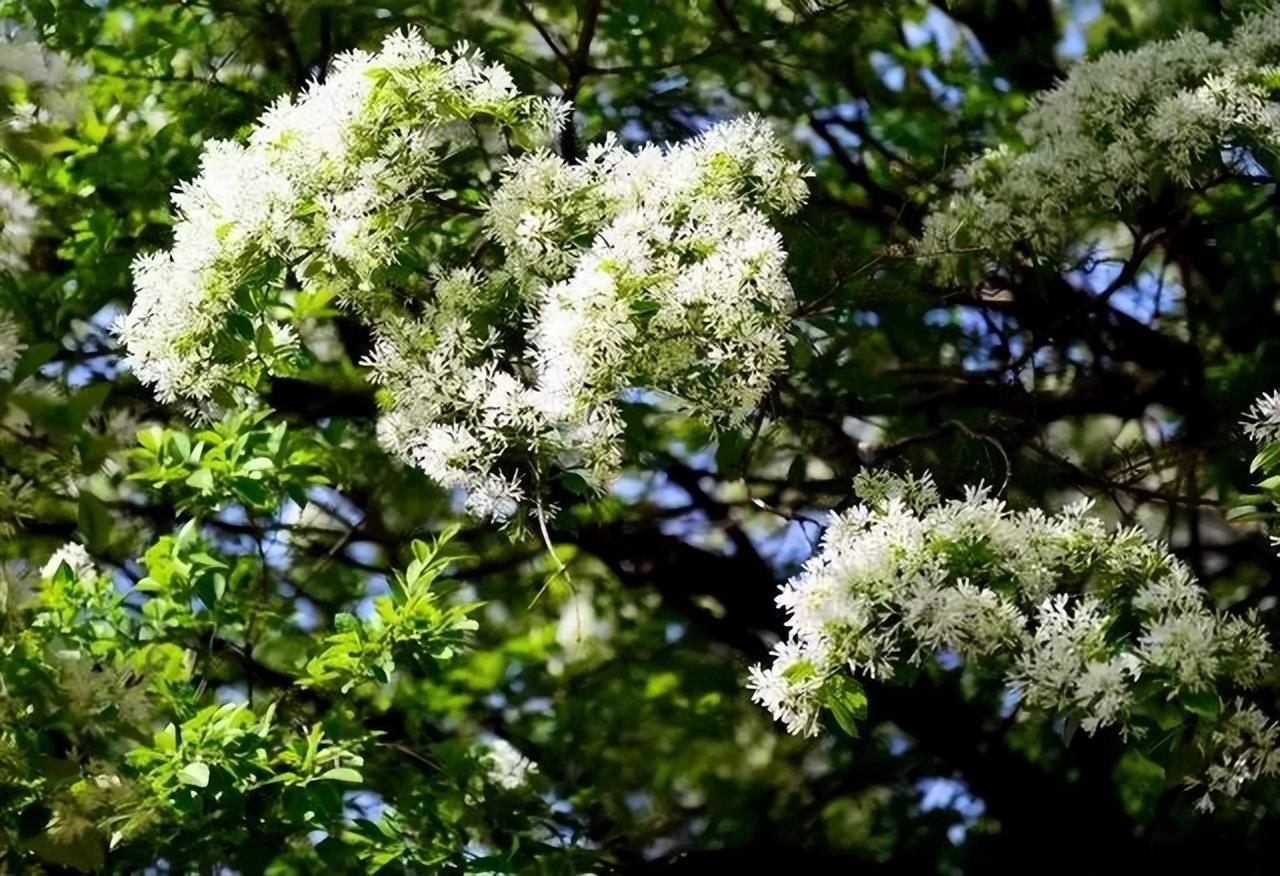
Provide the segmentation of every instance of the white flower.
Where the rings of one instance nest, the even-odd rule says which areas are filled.
[[[1089,503],[1080,501],[1055,514],[1011,511],[982,487],[967,489],[962,500],[941,501],[931,480],[866,474],[856,484],[867,503],[833,515],[820,549],[799,574],[781,586],[776,602],[787,612],[789,639],[775,647],[771,665],[751,667],[747,683],[753,697],[794,734],[817,734],[826,683],[843,672],[883,679],[894,675],[904,659],[918,662],[946,652],[974,665],[990,662],[1004,671],[1006,681],[1029,709],[1077,720],[1088,734],[1113,725],[1127,733],[1133,706],[1139,697],[1172,700],[1184,693],[1255,687],[1270,666],[1272,652],[1265,631],[1253,616],[1230,617],[1213,612],[1206,592],[1183,563],[1136,529],[1111,529],[1089,514]],[[1236,772],[1257,774],[1248,763]]]
[[[36,125],[66,124],[74,122],[83,104],[81,87],[92,71],[82,63],[69,60],[59,53],[46,49],[27,32],[8,28],[0,37],[0,83],[18,83],[29,98],[27,103],[14,107],[15,116],[10,125],[22,131]]]
[[[818,704],[813,700],[825,677],[804,648],[794,643],[781,642],[773,650],[773,662],[769,667],[751,666],[747,683],[752,692],[752,699],[769,710],[773,717],[786,725],[788,732],[799,735],[816,735],[818,731]]]
[[[470,51],[437,53],[414,32],[389,35],[380,53],[351,52],[338,57],[325,81],[312,83],[295,101],[284,97],[264,113],[245,144],[211,140],[202,155],[200,175],[180,185],[172,196],[176,218],[173,246],[169,252],[142,256],[134,264],[135,303],[115,328],[128,349],[127,364],[166,401],[182,398],[200,401],[240,383],[253,384],[263,366],[260,357],[243,353],[243,345],[264,325],[275,335],[269,299],[246,309],[242,293],[250,283],[259,297],[279,283],[288,266],[304,288],[338,296],[357,310],[370,291],[372,275],[396,262],[396,248],[405,223],[419,207],[418,195],[436,175],[441,157],[477,139],[471,125],[457,123],[483,114],[501,125],[541,127],[552,108],[544,102],[517,96],[504,86],[505,74]],[[293,344],[278,344],[266,367],[285,358]],[[378,83],[395,80],[397,87],[380,87]],[[241,348],[226,342],[238,336]]]
[[[66,563],[77,578],[85,578],[96,574],[96,566],[85,548],[78,543],[68,542],[56,551],[46,563],[41,572],[41,577],[47,580],[53,578],[62,564]]]
[[[501,475],[495,474],[487,477],[475,480],[470,483],[466,506],[467,510],[476,517],[500,521],[507,520],[515,514],[525,497],[524,492],[519,483],[513,476],[509,479]]]
[[[537,765],[523,755],[508,741],[499,737],[493,737],[488,739],[480,756],[480,761],[485,768],[487,780],[506,790],[515,790],[527,785],[531,775],[538,772]]]
[[[1219,659],[1219,643],[1217,637],[1217,626],[1209,612],[1195,612],[1185,614],[1165,615],[1145,625],[1139,640],[1140,652],[1144,662],[1165,668],[1172,673],[1177,688],[1193,690],[1211,687],[1217,674]]]
[[[438,53],[413,32],[389,36],[378,53],[343,54],[325,80],[267,110],[245,143],[206,144],[199,175],[176,189],[174,243],[169,252],[140,256],[134,266],[135,304],[115,328],[127,348],[126,364],[163,399],[206,403],[288,366],[298,340],[281,320],[277,290],[291,284],[337,301],[371,328],[376,341],[367,362],[387,404],[378,436],[389,453],[420,468],[444,489],[465,491],[468,512],[501,521],[515,516],[526,499],[525,483],[541,490],[560,464],[602,489],[622,464],[620,397],[630,389],[652,390],[714,426],[736,424],[755,409],[784,360],[786,330],[794,304],[781,239],[761,209],[777,214],[798,210],[806,194],[801,165],[786,160],[779,140],[755,117],[726,123],[685,144],[630,153],[610,138],[574,165],[542,150],[508,162],[484,211],[483,229],[493,243],[477,258],[474,245],[460,246],[435,207],[459,190],[490,185],[488,167],[465,156],[502,143],[486,126],[539,137],[563,119],[562,106],[518,95],[507,72],[464,45]],[[399,264],[423,259],[422,232],[430,237],[434,261],[469,266],[406,277]],[[450,160],[448,190],[435,190]]]
[[[37,209],[27,193],[12,183],[0,177],[0,270],[15,272],[25,271],[28,266],[28,257],[34,242],[37,224]]]
[[[1263,445],[1280,440],[1280,389],[1258,397],[1248,412],[1242,424],[1246,433],[1256,444]]]
[[[955,196],[928,216],[919,248],[945,279],[975,280],[991,261],[1007,260],[1017,251],[1057,261],[1070,260],[1074,246],[1115,225],[1108,218],[1123,218],[1167,179],[1194,190],[1210,188],[1232,172],[1237,148],[1267,152],[1280,147],[1280,120],[1269,85],[1275,69],[1277,7],[1245,19],[1231,40],[1217,43],[1201,33],[1186,33],[1125,52],[1110,52],[1074,66],[1062,84],[1042,94],[1018,125],[1023,151],[1002,147],[982,155],[957,173]]]
[[[1095,733],[1099,728],[1126,721],[1132,700],[1132,683],[1141,675],[1141,664],[1137,657],[1125,651],[1106,660],[1088,660],[1083,673],[1074,682],[1073,697],[1076,704],[1086,715],[1080,724],[1087,733]]]
[[[0,379],[7,380],[12,376],[14,367],[20,358],[26,347],[21,338],[18,325],[9,312],[0,310]]]
[[[1236,699],[1223,723],[1208,734],[1202,745],[1211,759],[1203,777],[1190,776],[1187,781],[1190,786],[1203,785],[1208,789],[1197,805],[1203,810],[1212,810],[1214,806],[1212,795],[1217,794],[1232,797],[1238,795],[1243,786],[1262,777],[1280,775],[1280,728],[1257,708]]]
[[[995,653],[1018,638],[1026,621],[1016,607],[992,590],[980,588],[963,579],[951,587],[942,587],[929,577],[919,576],[902,602],[903,623],[921,646],[931,651],[942,650],[952,651],[963,659],[975,659]]]
[[[1097,600],[1087,596],[1073,602],[1067,594],[1055,594],[1045,599],[1037,609],[1035,629],[1031,641],[1019,656],[1016,671],[1012,679],[1014,686],[1023,691],[1029,704],[1056,709],[1068,709],[1076,700],[1081,677],[1089,673],[1098,656],[1105,655],[1108,619]]]
[[[753,410],[782,364],[785,328],[794,299],[782,269],[786,258],[778,236],[751,203],[756,198],[794,210],[804,189],[799,166],[782,160],[780,145],[754,118],[712,130],[705,137],[665,150],[650,146],[633,155],[610,141],[590,149],[586,161],[572,166],[545,152],[511,160],[487,209],[486,228],[506,257],[501,275],[465,274],[470,302],[455,293],[453,279],[437,281],[436,301],[420,329],[383,331],[373,363],[379,381],[392,390],[396,422],[418,424],[397,437],[414,449],[431,446],[425,438],[441,423],[465,424],[479,448],[472,458],[443,467],[438,455],[410,449],[409,453],[439,483],[481,492],[467,507],[505,518],[520,491],[500,488],[521,473],[538,479],[550,461],[580,472],[598,486],[606,485],[621,463],[619,396],[632,387],[663,391],[713,422],[732,422]],[[507,324],[524,335],[529,367],[515,369],[502,343],[473,335],[470,319],[492,300],[513,297],[501,284],[510,282],[523,308]],[[535,458],[531,471],[504,468],[507,454]],[[438,338],[433,350],[414,350],[424,335]],[[751,149],[772,154],[773,161],[759,161]]]

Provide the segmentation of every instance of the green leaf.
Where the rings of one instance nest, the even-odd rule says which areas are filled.
[[[254,325],[247,317],[240,313],[232,313],[227,316],[227,323],[228,327],[234,335],[245,341],[250,341],[254,339]]]
[[[833,676],[824,683],[819,693],[819,699],[829,709],[840,728],[848,735],[855,738],[859,735],[858,724],[865,719],[867,712],[867,700],[863,686],[857,680],[845,675]]]
[[[387,582],[394,604],[398,606],[404,604],[408,598],[408,594],[402,577],[398,574],[393,574],[387,578]]]
[[[31,839],[26,847],[47,862],[64,867],[68,867],[80,872],[91,872],[100,870],[105,862],[101,836],[94,829],[82,831],[72,831],[58,834],[44,833]]]
[[[1253,505],[1241,505],[1228,510],[1225,515],[1226,519],[1230,522],[1248,522],[1267,518],[1267,512]]]
[[[205,605],[211,608],[215,606],[225,593],[227,583],[225,575],[221,573],[214,573],[203,576],[195,586],[196,594]]]
[[[157,751],[164,752],[172,752],[176,750],[177,729],[173,723],[169,723],[162,729],[154,734],[153,739],[153,746]]]
[[[1223,710],[1223,704],[1218,694],[1212,691],[1186,692],[1179,697],[1179,701],[1186,710],[1206,719],[1215,719],[1220,716]]]
[[[1171,787],[1180,785],[1189,777],[1199,777],[1204,764],[1204,759],[1200,750],[1196,745],[1189,743],[1183,743],[1173,748],[1166,769],[1166,786]]]
[[[720,434],[715,455],[716,468],[719,472],[723,473],[733,470],[746,451],[749,441],[747,437],[739,430],[728,430]]]
[[[191,450],[191,444],[189,436],[183,432],[171,432],[169,437],[172,448],[179,459],[184,461],[190,456]]]
[[[192,762],[183,767],[177,774],[178,779],[185,784],[203,788],[208,786],[210,771],[207,764],[200,762]]]
[[[807,659],[802,659],[794,662],[784,670],[782,674],[784,679],[791,683],[801,682],[813,677],[816,673],[816,669],[811,661]]]
[[[75,425],[79,427],[90,412],[101,405],[109,395],[112,390],[112,383],[96,383],[87,386],[77,392],[69,399],[67,407],[74,420]]]
[[[112,515],[103,502],[89,490],[83,489],[78,500],[78,526],[84,537],[85,544],[91,553],[102,553],[109,544],[112,527]]]
[[[185,483],[190,486],[202,492],[207,492],[212,491],[215,485],[213,474],[209,469],[203,468],[198,468],[186,479]]]
[[[233,480],[233,488],[239,499],[252,506],[264,506],[272,496],[265,485],[261,482],[253,479],[240,477]]]
[[[14,365],[11,382],[16,385],[31,376],[57,353],[58,346],[51,342],[31,344]]]
[[[788,468],[786,478],[788,484],[795,485],[799,485],[804,482],[808,466],[808,457],[804,454],[796,454]]]
[[[1066,719],[1063,724],[1062,735],[1064,745],[1069,747],[1082,724],[1078,718],[1072,717]]]
[[[264,323],[258,326],[255,335],[255,346],[258,352],[264,356],[268,356],[275,350],[275,341],[270,326]]]
[[[565,473],[558,478],[560,484],[569,492],[579,496],[589,496],[592,492],[591,484],[584,476],[579,473],[570,471]]]
[[[631,312],[635,315],[640,316],[647,316],[657,312],[660,308],[659,303],[655,300],[643,297],[632,298],[630,305]]]
[[[1263,448],[1254,458],[1249,469],[1251,473],[1260,470],[1269,472],[1276,467],[1277,463],[1280,463],[1280,442],[1275,442]]]
[[[329,780],[352,783],[360,783],[364,780],[362,774],[358,771],[349,767],[337,767],[328,770],[319,776],[318,778],[322,780]]]
[[[164,430],[157,426],[153,426],[148,428],[140,430],[137,434],[138,443],[144,448],[154,454],[159,452],[164,436]]]

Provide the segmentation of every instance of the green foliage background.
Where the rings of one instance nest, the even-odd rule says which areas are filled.
[[[992,677],[944,662],[868,692],[818,740],[790,738],[748,699],[742,679],[783,629],[775,588],[812,550],[822,510],[850,502],[852,476],[866,465],[932,470],[945,490],[986,479],[1018,505],[1054,507],[1084,492],[1099,498],[1103,513],[1168,538],[1225,607],[1274,609],[1278,561],[1258,526],[1226,526],[1222,505],[1247,492],[1239,519],[1268,516],[1277,485],[1253,491],[1252,451],[1235,423],[1254,396],[1280,382],[1275,185],[1241,184],[1137,218],[1165,236],[1108,295],[1105,259],[1065,267],[1028,258],[975,285],[934,278],[909,248],[969,157],[1015,137],[1016,119],[1082,55],[1121,50],[1192,28],[1223,36],[1249,5],[1200,2],[960,0],[947,4],[797,0],[500,0],[401,2],[0,2],[0,14],[93,69],[77,124],[12,156],[15,176],[38,203],[44,224],[27,273],[0,279],[0,307],[15,313],[29,348],[13,379],[0,384],[0,608],[0,866],[5,872],[478,873],[707,873],[755,864],[819,872],[994,873],[1016,866],[1106,872],[1140,864],[1268,873],[1280,845],[1276,789],[1262,785],[1208,817],[1176,786],[1197,754],[1180,740],[1088,739],[1009,710]],[[507,65],[524,91],[571,97],[577,114],[560,147],[570,154],[614,131],[627,142],[686,139],[719,119],[754,111],[772,121],[814,172],[810,205],[783,228],[800,309],[787,371],[753,424],[721,435],[635,402],[627,407],[628,476],[605,498],[559,494],[553,548],[457,517],[453,499],[384,455],[373,438],[374,398],[359,366],[369,338],[332,312],[340,354],[263,387],[264,410],[197,425],[120,371],[109,323],[130,302],[132,257],[168,245],[170,189],[192,175],[204,140],[240,134],[277,95],[299,89],[337,54],[407,25],[443,46],[465,39]],[[486,778],[483,750],[500,736],[539,765],[528,787],[507,789]],[[103,571],[99,578],[64,568],[39,586],[37,570],[67,539],[83,543]],[[1153,283],[1173,265],[1178,279],[1165,304],[1151,304]]]

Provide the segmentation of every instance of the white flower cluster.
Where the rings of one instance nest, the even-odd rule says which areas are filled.
[[[14,368],[27,346],[22,342],[18,325],[9,312],[0,310],[0,380],[7,380],[12,376]]]
[[[10,92],[17,91],[26,98],[23,103],[8,107],[5,127],[24,131],[37,123],[71,122],[78,94],[77,85],[84,77],[84,67],[68,64],[61,55],[48,51],[21,31],[0,35],[0,86]],[[0,174],[0,270],[15,274],[26,270],[38,228],[38,211],[29,194],[6,174]],[[0,379],[8,379],[26,346],[22,343],[18,324],[10,313],[0,310]],[[39,109],[28,101],[41,99]],[[0,146],[6,145],[8,139],[0,136]]]
[[[86,578],[97,574],[97,570],[93,560],[88,553],[85,547],[78,543],[68,542],[53,553],[41,571],[41,577],[47,580],[53,578],[62,564],[66,563],[77,578]]]
[[[515,790],[527,785],[532,775],[538,772],[537,765],[518,751],[511,743],[500,737],[493,737],[486,742],[479,759],[486,772],[486,779],[504,790]]]
[[[1202,186],[1249,165],[1248,151],[1270,152],[1280,145],[1280,109],[1271,98],[1280,60],[1280,10],[1279,6],[1245,21],[1228,43],[1218,43],[1194,31],[1128,52],[1111,52],[1076,67],[1062,84],[1040,99],[1018,126],[1025,149],[993,149],[958,173],[957,192],[945,208],[928,217],[920,249],[945,277],[963,277],[985,262],[975,251],[1000,261],[1026,246],[1031,256],[1055,258],[1102,219],[1148,199],[1170,181],[1184,187]]]
[[[1262,628],[1252,620],[1215,613],[1187,566],[1135,529],[1112,529],[1088,513],[1088,503],[1078,503],[1052,516],[1037,510],[1015,512],[980,488],[970,489],[962,500],[940,501],[928,480],[905,482],[896,490],[882,476],[860,483],[860,492],[873,500],[833,516],[820,552],[781,590],[777,603],[788,612],[789,640],[776,646],[773,665],[752,667],[749,682],[754,697],[794,733],[815,735],[829,680],[849,673],[890,678],[902,662],[918,662],[941,652],[1003,668],[1008,682],[1029,707],[1077,720],[1087,733],[1112,725],[1127,728],[1133,706],[1147,698],[1167,702],[1183,696],[1256,686],[1271,661],[1271,649]]]
[[[378,424],[379,441],[388,451],[420,469],[444,488],[466,490],[467,511],[482,518],[505,519],[515,513],[525,494],[516,476],[502,473],[495,464],[511,445],[524,447],[535,459],[545,455],[549,440],[544,419],[525,402],[524,384],[504,363],[516,357],[505,354],[496,328],[520,315],[519,303],[504,301],[501,288],[475,269],[463,268],[436,278],[420,318],[382,322],[370,360],[373,380],[385,388],[393,402]]]
[[[513,162],[488,214],[492,234],[529,276],[537,299],[532,336],[540,405],[553,419],[588,427],[595,412],[628,385],[655,388],[676,394],[708,417],[738,419],[755,407],[782,361],[784,334],[795,301],[783,270],[785,257],[781,239],[760,210],[787,214],[799,209],[807,194],[800,165],[786,160],[778,141],[760,119],[747,118],[718,125],[699,138],[664,150],[651,144],[632,154],[611,139],[590,149],[583,163],[570,165],[551,155],[535,155]]]
[[[24,32],[0,33],[0,91],[4,96],[3,120],[0,124],[0,148],[8,151],[25,144],[35,135],[34,129],[73,123],[80,107],[80,85],[87,76],[87,68],[80,64],[70,63],[61,55],[46,49]],[[37,231],[38,213],[31,197],[6,171],[0,177],[0,270],[14,273],[25,271]]]
[[[664,150],[652,144],[632,154],[610,138],[575,165],[543,152],[511,160],[485,217],[490,237],[503,248],[503,268],[486,278],[469,269],[449,274],[439,282],[426,320],[385,329],[371,365],[395,400],[382,425],[384,441],[443,485],[467,489],[472,512],[501,519],[514,512],[525,495],[520,472],[538,475],[548,462],[579,471],[593,485],[608,482],[621,462],[619,395],[637,387],[673,396],[700,418],[716,423],[736,423],[757,405],[783,362],[785,335],[793,304],[781,238],[757,207],[784,214],[798,209],[806,195],[802,168],[784,158],[779,142],[759,119],[749,118],[719,125],[699,138]],[[415,350],[415,338],[431,337],[434,347]]]
[[[388,408],[378,427],[382,445],[447,488],[465,490],[469,512],[494,519],[510,518],[551,465],[577,471],[590,484],[602,485],[621,465],[619,396],[633,388],[663,393],[714,424],[737,422],[757,405],[783,361],[785,335],[793,304],[781,239],[762,211],[784,214],[797,210],[807,194],[802,172],[763,123],[753,118],[721,124],[687,144],[629,152],[610,139],[575,165],[542,151],[509,162],[477,225],[490,239],[481,246],[452,246],[443,199],[462,188],[481,189],[487,179],[478,171],[458,185],[469,147],[483,155],[501,150],[500,138],[477,138],[475,121],[490,119],[542,143],[560,120],[559,104],[518,96],[506,71],[464,51],[439,55],[414,35],[395,35],[374,55],[344,55],[324,82],[267,112],[245,145],[217,141],[206,148],[201,176],[178,189],[174,248],[136,261],[136,305],[118,325],[132,369],[165,400],[213,401],[287,365],[297,339],[281,287],[293,279],[305,293],[338,297],[372,327],[376,346],[367,361]]]
[[[1258,445],[1264,445],[1280,440],[1280,389],[1260,396],[1246,414],[1242,425],[1246,434]]]
[[[1202,746],[1215,754],[1207,767],[1203,779],[1193,779],[1187,783],[1193,786],[1203,785],[1207,790],[1196,804],[1203,812],[1215,809],[1214,794],[1235,797],[1245,785],[1264,777],[1280,776],[1280,727],[1256,707],[1237,700],[1232,711],[1220,724],[1211,730]]]
[[[0,177],[0,270],[15,273],[27,270],[28,257],[33,246],[37,229],[38,212],[28,193],[7,179]]]
[[[38,125],[72,124],[83,106],[81,87],[89,77],[91,72],[87,66],[46,48],[24,30],[11,30],[0,35],[0,85],[20,99],[10,107],[6,127],[22,131]]]
[[[173,198],[177,218],[173,249],[140,257],[134,265],[136,303],[116,328],[128,349],[128,365],[165,400],[184,398],[199,401],[254,379],[265,369],[286,360],[297,340],[293,329],[282,317],[280,289],[291,274],[302,290],[364,309],[376,294],[388,295],[377,273],[398,263],[401,241],[421,214],[427,192],[448,187],[450,170],[467,166],[460,158],[448,169],[442,161],[507,132],[523,138],[558,122],[556,105],[519,96],[505,68],[489,64],[464,45],[442,54],[411,32],[389,35],[378,53],[352,52],[339,56],[325,80],[311,85],[296,101],[285,96],[263,115],[245,144],[217,140],[206,145],[198,178],[180,185]]]
[[[1275,507],[1280,499],[1280,492],[1277,488],[1276,471],[1280,463],[1280,389],[1257,397],[1241,424],[1245,433],[1260,449],[1251,466],[1263,479],[1256,485],[1258,493],[1242,496],[1233,512],[1256,519],[1268,519],[1272,524],[1272,533],[1277,515],[1273,512],[1262,511],[1268,506]],[[1280,535],[1272,534],[1270,540],[1273,547],[1280,551]]]

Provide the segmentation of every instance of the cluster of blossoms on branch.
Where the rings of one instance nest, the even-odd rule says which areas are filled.
[[[412,33],[390,35],[378,53],[352,52],[338,57],[324,82],[314,82],[296,101],[284,96],[264,114],[246,142],[212,141],[204,147],[200,176],[179,186],[174,196],[176,219],[173,248],[139,257],[134,266],[135,304],[116,329],[128,348],[127,364],[165,400],[204,401],[248,383],[281,363],[297,342],[288,307],[300,295],[338,301],[364,315],[377,314],[379,304],[396,296],[392,278],[378,275],[398,263],[401,247],[430,192],[446,192],[453,186],[444,160],[477,145],[479,140],[553,124],[554,108],[544,102],[519,97],[506,71],[463,47],[440,54]]]
[[[140,258],[135,266],[136,304],[118,326],[133,370],[165,400],[221,401],[265,374],[284,371],[298,344],[294,318],[306,301],[335,299],[371,327],[375,345],[368,361],[386,408],[378,433],[385,447],[447,488],[465,491],[469,512],[494,519],[509,518],[553,465],[601,486],[621,464],[621,418],[617,404],[627,390],[648,390],[680,401],[695,414],[715,424],[740,420],[758,403],[782,361],[792,301],[781,238],[765,216],[796,211],[807,194],[801,166],[787,160],[772,133],[755,118],[725,123],[687,144],[628,152],[611,139],[574,165],[543,150],[507,160],[490,195],[489,158],[505,152],[508,139],[528,148],[547,143],[564,116],[561,104],[520,96],[506,71],[466,50],[438,54],[414,34],[396,34],[376,54],[350,53],[295,103],[285,100],[263,117],[246,145],[217,141],[206,148],[201,176],[178,189],[174,248]]]
[[[508,741],[500,737],[492,737],[477,748],[478,758],[485,772],[486,779],[493,784],[505,790],[514,790],[525,787],[529,782],[532,776],[538,773],[538,765],[525,756]]]
[[[428,319],[386,333],[372,361],[376,379],[391,389],[395,402],[382,424],[385,441],[445,486],[466,488],[473,512],[501,519],[512,514],[524,496],[520,470],[508,463],[523,456],[535,477],[552,464],[581,473],[591,484],[605,484],[620,466],[622,422],[617,402],[629,388],[663,392],[709,423],[736,423],[757,405],[784,359],[784,343],[793,303],[781,238],[754,204],[778,213],[794,212],[806,196],[801,168],[783,157],[779,143],[759,120],[749,119],[720,124],[701,137],[665,150],[651,145],[633,154],[609,139],[574,165],[544,151],[510,161],[485,216],[487,234],[504,252],[503,268],[484,276],[465,268],[441,279]],[[413,354],[423,337],[435,339],[433,348]]]
[[[1244,432],[1259,448],[1250,468],[1259,479],[1254,492],[1237,497],[1228,517],[1238,522],[1259,521],[1269,524],[1272,532],[1271,544],[1280,549],[1280,535],[1275,535],[1275,524],[1280,518],[1280,469],[1280,389],[1257,397],[1241,424]]]
[[[68,542],[54,552],[41,570],[41,578],[47,580],[54,578],[61,566],[65,564],[76,578],[91,578],[97,575],[97,570],[94,562],[83,545],[75,542]]]
[[[1280,6],[1244,20],[1229,41],[1219,43],[1196,31],[1127,52],[1111,52],[1075,67],[1061,85],[1044,95],[1018,125],[1023,147],[999,146],[963,168],[956,179],[958,191],[944,208],[928,217],[919,249],[945,277],[968,278],[992,259],[1000,262],[1027,247],[1035,258],[1056,259],[1095,224],[1112,225],[1114,217],[1169,190],[1170,184],[1192,190],[1258,173],[1252,155],[1273,151],[1280,143],[1280,107],[1271,99],[1280,73]]]
[[[26,347],[21,340],[19,328],[12,315],[5,311],[0,310],[0,380],[7,380],[13,375],[13,369]]]
[[[1280,389],[1259,397],[1250,408],[1242,425],[1246,434],[1258,445],[1266,445],[1280,440]]]
[[[29,33],[21,30],[12,30],[0,35],[0,86],[16,98],[10,100],[10,116],[5,122],[5,129],[22,131],[32,127],[74,123],[83,106],[83,94],[81,87],[92,73],[88,67],[44,46]]]
[[[0,34],[0,91],[3,114],[0,124],[0,148],[6,152],[20,152],[39,145],[40,137],[49,130],[74,123],[81,108],[81,86],[89,71],[83,64],[70,62],[62,55],[46,48],[24,31]],[[26,270],[38,227],[38,211],[30,195],[7,167],[0,175],[0,271],[14,273]]]
[[[28,264],[28,258],[34,243],[37,230],[38,216],[37,208],[26,191],[11,180],[0,177],[0,271],[15,273],[26,271]]]
[[[816,734],[821,710],[850,675],[889,680],[904,666],[949,653],[971,665],[997,668],[1027,709],[1077,722],[1089,734],[1109,726],[1140,736],[1172,715],[1197,721],[1198,739],[1209,765],[1195,780],[1207,788],[1204,805],[1212,805],[1212,794],[1231,794],[1258,776],[1280,774],[1276,727],[1237,694],[1256,687],[1271,664],[1272,649],[1256,620],[1219,613],[1185,564],[1136,529],[1114,529],[1090,514],[1084,501],[1051,515],[1036,510],[1015,512],[982,488],[971,488],[962,500],[942,501],[929,478],[904,480],[881,475],[860,477],[858,488],[866,503],[833,516],[820,552],[779,593],[778,602],[788,613],[789,640],[776,646],[773,665],[753,667],[749,681],[754,697],[795,734]]]
[[[3,118],[0,122],[0,149],[7,151],[23,145],[37,125],[45,126],[72,122],[78,109],[79,83],[84,77],[84,67],[67,62],[61,55],[46,49],[27,34],[15,31],[0,36],[0,92],[3,96]],[[28,192],[7,171],[0,174],[0,271],[15,274],[26,272],[38,225],[38,211]],[[26,346],[21,339],[21,330],[11,311],[0,309],[0,380],[8,380]]]

